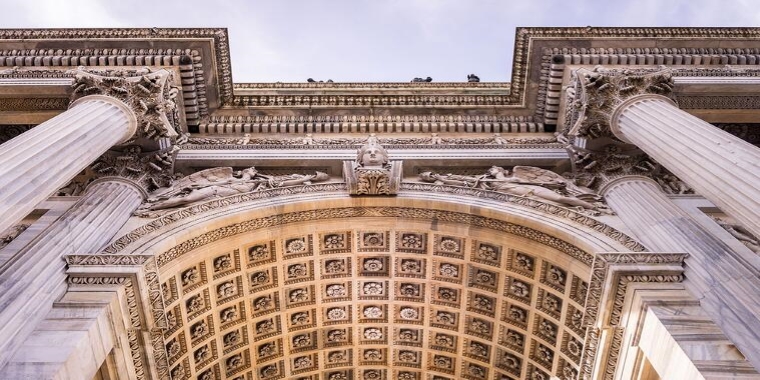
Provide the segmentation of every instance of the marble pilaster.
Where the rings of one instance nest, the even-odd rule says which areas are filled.
[[[723,242],[712,235],[662,193],[657,183],[646,177],[630,176],[613,180],[603,188],[604,195],[610,207],[614,210],[629,229],[651,250],[657,252],[686,252],[691,256],[686,260],[684,286],[700,303],[713,320],[756,368],[760,368],[760,331],[756,328],[760,323],[760,305],[751,297],[760,287],[760,276],[757,269],[742,262],[740,257]]]
[[[68,254],[98,252],[123,225],[142,201],[145,195],[144,191],[139,187],[126,180],[115,178],[103,178],[90,185],[84,196],[63,215],[14,257],[8,260],[0,269],[0,368],[5,364],[13,353],[15,347],[20,347],[28,335],[50,310],[54,303],[66,290],[65,263],[61,256]]]

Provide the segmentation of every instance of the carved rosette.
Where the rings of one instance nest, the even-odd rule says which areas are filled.
[[[147,68],[140,70],[112,70],[102,71],[86,70],[80,66],[75,72],[75,81],[73,85],[72,102],[82,97],[90,95],[107,95],[121,100],[132,109],[138,119],[138,129],[132,140],[141,138],[155,140],[167,137],[172,138],[178,136],[179,113],[175,102],[179,89],[173,85],[173,74],[169,71],[164,69],[154,70]]]

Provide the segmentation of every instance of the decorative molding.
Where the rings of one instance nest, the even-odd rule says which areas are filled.
[[[146,374],[146,370],[148,370],[149,366],[144,360],[141,347],[142,347],[140,331],[132,328],[127,328],[127,339],[133,363],[135,377],[139,380],[147,379]]]
[[[320,115],[316,116],[304,115],[209,116],[199,126],[200,133],[213,134],[238,133],[387,133],[397,132],[418,133],[442,133],[447,132],[468,133],[527,133],[544,132],[544,127],[542,123],[535,122],[533,116],[457,115],[367,115]]]
[[[688,254],[682,253],[601,253],[596,255],[591,270],[591,274],[586,301],[583,323],[587,330],[581,362],[581,373],[579,378],[592,380],[594,366],[602,368],[605,380],[613,379],[622,344],[623,328],[619,326],[621,319],[628,285],[634,283],[662,283],[681,282],[683,278],[683,269],[684,261]],[[600,334],[601,330],[612,330],[612,337],[605,343],[600,343]],[[605,363],[595,363],[599,358],[605,358]],[[606,355],[600,355],[599,350],[603,346]],[[607,295],[611,300],[603,301]]]
[[[182,96],[184,100],[185,120],[188,125],[197,125],[201,116],[207,115],[208,111],[206,96],[205,80],[202,69],[195,72],[193,61],[199,64],[202,60],[197,50],[176,49],[176,52],[184,55],[173,55],[165,56],[164,53],[172,53],[173,49],[66,49],[50,50],[51,55],[41,56],[34,56],[34,54],[45,54],[46,48],[37,50],[0,50],[0,66],[14,66],[9,69],[0,70],[0,77],[4,82],[15,81],[25,84],[50,84],[42,79],[51,79],[74,78],[75,74],[69,67],[74,66],[103,67],[107,61],[114,66],[177,66],[182,79]],[[29,68],[31,64],[37,64],[33,68]],[[104,56],[98,56],[101,52]]]
[[[90,66],[97,66],[105,64],[142,66],[154,64],[162,64],[183,65],[194,81],[189,87],[199,87],[196,96],[191,96],[203,105],[198,107],[205,113],[206,78],[203,79],[202,60],[197,50],[178,48],[147,48],[133,49],[119,48],[43,49],[17,49],[0,51],[0,65],[9,66],[77,66],[83,64]],[[215,56],[212,60],[215,64],[221,104],[229,104],[233,97],[230,57],[227,28],[117,28],[110,29],[96,28],[94,29],[8,29],[0,30],[0,40],[87,40],[91,41],[163,39],[179,43],[184,39],[211,39]],[[188,56],[190,61],[184,62],[182,56]]]
[[[680,67],[672,69],[674,77],[718,78],[723,77],[756,77],[760,75],[760,69],[748,68],[734,68],[727,65],[760,65],[759,49],[749,48],[698,48],[690,47],[676,48],[646,47],[634,48],[576,48],[562,48],[544,49],[541,60],[542,72],[539,82],[536,117],[541,118],[546,125],[557,125],[560,100],[563,92],[562,81],[566,65],[580,65],[651,66],[672,65],[683,66],[720,65],[723,67]],[[735,99],[737,107],[744,103],[739,99]],[[679,96],[679,104],[683,108],[689,108],[682,105]]]
[[[69,98],[41,98],[36,97],[32,98],[0,98],[0,111],[39,111],[60,110],[62,111],[67,109],[69,102]]]
[[[488,137],[442,137],[433,132],[430,137],[377,137],[378,141],[387,149],[450,149],[454,148],[471,149],[535,149],[564,147],[564,145],[557,142],[556,137],[503,137],[498,133]],[[357,149],[367,142],[367,138],[339,137],[334,138],[326,137],[315,137],[311,134],[305,134],[304,137],[288,138],[271,137],[267,138],[252,138],[248,133],[241,138],[211,137],[190,137],[186,144],[180,145],[181,149],[222,149],[226,150],[235,149]]]
[[[136,294],[139,290],[135,290],[135,278],[131,275],[103,274],[93,274],[93,275],[77,273],[68,275],[67,282],[70,287],[90,287],[113,286],[119,286],[123,288],[125,293],[129,321],[127,321],[127,335],[131,358],[135,369],[135,373],[138,379],[146,379],[145,372],[145,368],[151,367],[143,355],[143,350],[140,337],[143,330],[141,301],[137,298]],[[159,354],[154,351],[154,356]],[[161,305],[161,311],[163,311],[163,305]]]
[[[509,91],[510,82],[276,82],[274,83],[234,83],[234,89],[254,89],[258,90],[295,89],[353,89],[357,88],[368,89],[393,89],[398,88],[421,89],[451,89],[474,88],[481,89],[485,88]]]
[[[68,266],[76,265],[83,266],[106,266],[110,265],[129,266],[133,266],[142,265],[155,256],[151,255],[118,255],[101,254],[97,255],[66,255],[64,258]]]
[[[676,97],[680,109],[756,109],[760,108],[760,96],[744,95],[735,96],[729,95],[680,95]]]
[[[433,94],[419,95],[380,95],[376,94],[370,95],[326,94],[272,95],[250,95],[237,95],[233,102],[233,106],[240,107],[329,107],[333,108],[350,107],[372,107],[376,108],[391,107],[415,108],[420,107],[429,108],[440,107],[453,108],[494,107],[510,105],[511,96],[507,95],[482,94],[460,95],[437,95]]]

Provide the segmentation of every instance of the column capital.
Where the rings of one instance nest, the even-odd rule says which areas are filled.
[[[649,100],[660,100],[676,106],[672,99],[674,83],[672,70],[668,68],[610,69],[598,66],[592,70],[581,68],[573,71],[571,86],[566,89],[565,124],[566,128],[560,134],[567,142],[571,156],[575,177],[579,184],[601,192],[609,186],[611,181],[621,177],[635,176],[648,177],[656,183],[667,193],[692,193],[691,189],[647,155],[637,146],[629,141],[617,124],[622,111],[637,103]]]
[[[158,140],[162,138],[174,138],[178,136],[179,124],[179,112],[175,101],[179,91],[173,83],[173,73],[165,69],[155,70],[147,67],[143,69],[101,70],[95,70],[79,67],[74,73],[74,78],[72,100],[72,106],[81,98],[94,95],[102,95],[117,99],[124,103],[135,115],[137,122],[137,128],[133,136],[125,142],[130,143],[140,139]]]
[[[666,68],[646,69],[609,69],[599,66],[592,70],[581,68],[572,72],[572,84],[566,90],[565,127],[563,134],[570,136],[587,140],[620,140],[625,141],[621,134],[613,128],[613,120],[620,108],[643,96],[655,96],[668,99],[672,95],[674,84],[671,70]]]
[[[139,186],[145,199],[145,194],[158,188],[170,185],[173,178],[173,168],[174,158],[177,148],[172,145],[178,136],[180,116],[176,102],[178,89],[174,84],[174,74],[170,70],[153,68],[97,70],[80,67],[68,73],[74,76],[73,91],[70,108],[89,100],[102,100],[119,106],[132,119],[130,123],[135,126],[121,142],[107,151],[94,162],[82,176],[76,177],[58,193],[64,195],[79,195],[93,179],[120,177]]]
[[[568,144],[567,148],[570,154],[573,177],[577,185],[589,188],[602,195],[616,182],[629,178],[647,179],[657,184],[666,194],[690,194],[695,193],[693,189],[648,155],[644,153],[633,144],[609,144],[592,150]]]
[[[116,146],[99,157],[85,170],[84,174],[74,177],[69,184],[59,190],[58,194],[74,196],[83,194],[85,189],[90,188],[95,182],[120,180],[138,188],[144,199],[148,199],[147,194],[159,188],[170,186],[175,179],[174,170],[174,163],[176,154],[179,149],[176,145],[161,148],[157,150],[146,150],[140,145],[134,144],[125,146]]]

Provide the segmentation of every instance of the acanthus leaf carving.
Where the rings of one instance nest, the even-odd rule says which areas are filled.
[[[625,101],[637,95],[650,94],[666,96],[672,96],[674,85],[671,70],[665,68],[619,69],[609,69],[598,66],[592,70],[581,68],[574,71],[572,85],[566,89],[566,106],[565,129],[562,134],[579,137],[589,140],[604,139],[617,140],[611,128],[611,118],[616,108]]]
[[[572,83],[565,91],[565,129],[558,134],[558,141],[565,143],[570,154],[574,178],[584,186],[594,189],[599,189],[614,178],[632,175],[645,176],[653,179],[660,184],[664,192],[672,194],[683,194],[694,193],[689,187],[634,145],[621,140],[613,131],[612,120],[617,108],[633,97],[645,95],[655,95],[673,98],[674,71],[668,68],[610,69],[598,66],[591,70],[580,68],[572,72]]]
[[[659,184],[663,192],[670,194],[693,194],[694,190],[661,165],[632,145],[609,144],[596,150],[587,149],[568,144],[566,147],[571,156],[572,172],[565,175],[573,178],[578,185],[591,189],[598,190],[602,188],[613,179],[626,176],[641,176],[651,178]]]
[[[179,114],[175,100],[179,92],[178,88],[173,85],[173,74],[165,69],[153,70],[149,68],[138,70],[92,70],[81,67],[75,71],[75,80],[72,86],[74,90],[72,96],[72,101],[84,96],[97,94],[110,96],[122,101],[133,110],[137,118],[138,128],[130,142],[139,138],[157,140],[161,138],[175,138],[178,134]]]

